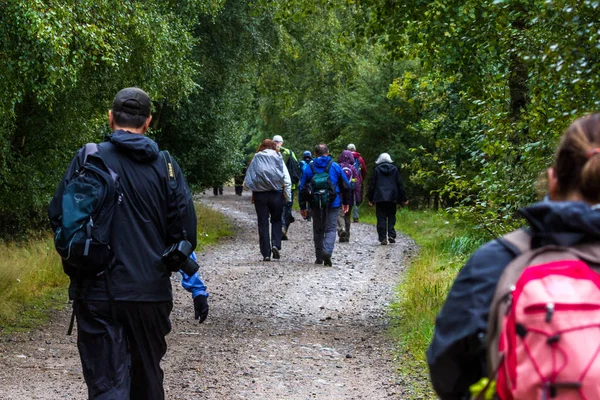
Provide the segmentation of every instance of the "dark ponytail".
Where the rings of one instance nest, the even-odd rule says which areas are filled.
[[[600,114],[591,114],[574,121],[567,129],[556,152],[554,164],[554,168],[558,181],[559,191],[563,196],[573,192],[579,192],[588,201],[592,203],[600,203]]]

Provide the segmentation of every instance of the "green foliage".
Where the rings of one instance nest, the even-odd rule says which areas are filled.
[[[185,1],[175,7],[168,1],[121,2],[112,0],[90,1],[65,0],[54,2],[9,0],[1,3],[0,38],[0,121],[0,208],[1,235],[10,237],[23,236],[25,230],[46,225],[46,206],[70,158],[81,145],[91,140],[100,141],[106,130],[106,113],[116,92],[124,86],[141,86],[155,99],[176,102],[187,97],[196,86],[194,79],[199,66],[191,54],[196,41],[193,30],[197,13],[216,12],[221,1]],[[197,8],[196,14],[188,13]]]
[[[392,60],[416,60],[423,66],[414,75],[398,74],[387,95],[408,99],[407,104],[418,105],[416,114],[408,106],[397,111],[405,117],[406,129],[418,133],[406,165],[412,182],[440,198],[441,204],[461,217],[482,225],[493,234],[500,234],[520,223],[517,211],[520,207],[535,200],[539,195],[535,190],[536,182],[551,162],[553,149],[562,130],[576,117],[597,109],[599,104],[597,71],[600,67],[598,32],[592,28],[598,21],[598,3],[594,1],[581,2],[524,0],[520,1],[475,1],[459,2],[452,0],[425,2],[420,0],[397,2],[382,0],[364,0],[360,4],[369,21],[361,33],[380,37]]]

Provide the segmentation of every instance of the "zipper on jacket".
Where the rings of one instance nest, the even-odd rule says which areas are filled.
[[[551,319],[555,311],[589,311],[596,310],[600,309],[600,304],[582,303],[584,304],[575,304],[561,303],[557,304],[550,302],[548,303],[536,304],[525,307],[524,312],[526,314],[533,314],[546,313],[546,320]]]

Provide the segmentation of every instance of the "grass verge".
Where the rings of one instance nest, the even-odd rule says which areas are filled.
[[[396,343],[398,366],[402,376],[411,378],[407,382],[410,386],[411,398],[436,398],[429,382],[425,353],[433,334],[435,318],[445,300],[451,285],[457,273],[472,253],[488,239],[485,234],[477,232],[475,228],[459,223],[443,212],[423,211],[412,211],[402,208],[397,215],[396,229],[411,237],[419,247],[419,251],[412,260],[401,281],[396,288],[396,296],[390,306],[391,334]],[[363,207],[361,211],[361,222],[376,224],[374,208]]]
[[[41,325],[47,321],[50,315],[49,311],[63,308],[67,301],[67,288],[70,280],[63,272],[59,256],[55,251],[52,238],[48,237],[27,242],[11,243],[0,243],[0,312],[0,332],[5,333],[28,331]],[[198,245],[196,251],[201,251],[210,245],[216,243],[219,238],[232,235],[233,229],[224,215],[206,206],[196,205],[198,220]]]

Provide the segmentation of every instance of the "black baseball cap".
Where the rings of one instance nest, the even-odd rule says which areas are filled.
[[[151,102],[147,93],[141,89],[136,87],[131,87],[120,90],[116,95],[113,101],[112,111],[123,112],[133,115],[141,115],[146,117],[150,116]]]

